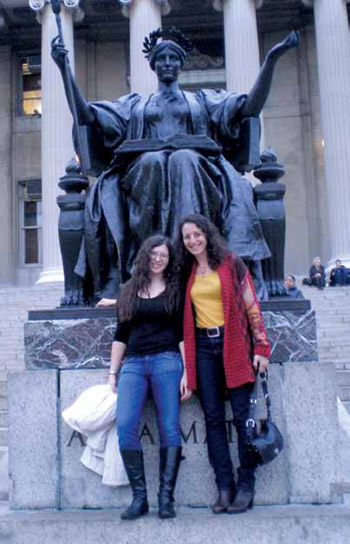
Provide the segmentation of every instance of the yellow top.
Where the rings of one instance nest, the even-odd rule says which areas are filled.
[[[224,318],[222,300],[220,279],[217,272],[213,272],[203,277],[196,274],[191,291],[191,300],[194,305],[196,314],[196,327],[203,328],[210,328],[224,325]]]

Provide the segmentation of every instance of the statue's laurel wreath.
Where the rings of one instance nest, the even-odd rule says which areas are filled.
[[[190,40],[182,33],[180,29],[173,27],[169,29],[164,31],[159,28],[156,30],[151,32],[148,37],[146,36],[143,44],[143,48],[142,52],[145,53],[146,58],[150,57],[153,49],[157,45],[158,39],[162,38],[166,40],[168,39],[175,42],[180,46],[188,53],[192,48],[192,44]]]

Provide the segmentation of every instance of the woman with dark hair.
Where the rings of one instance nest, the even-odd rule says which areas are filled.
[[[296,281],[296,277],[292,274],[288,274],[285,279],[284,282],[285,287],[286,291],[286,296],[290,297],[294,299],[304,299],[304,297],[302,293],[297,287]]]
[[[218,489],[218,499],[212,508],[215,514],[226,512],[232,514],[244,512],[253,505],[256,461],[247,444],[246,431],[246,421],[249,416],[250,396],[258,369],[262,372],[267,368],[270,348],[259,304],[251,277],[242,260],[227,252],[225,242],[214,225],[202,215],[192,214],[181,220],[178,248],[180,264],[187,282],[184,315],[184,339],[188,389],[197,391],[205,417],[209,460],[214,470]],[[237,429],[239,461],[237,489],[235,485],[226,431],[224,396],[225,389],[232,408],[234,425]]]
[[[321,264],[321,260],[318,256],[313,259],[312,265],[310,268],[309,272],[310,282],[311,286],[316,286],[321,290],[325,287],[326,283],[326,278],[325,267]]]
[[[124,285],[118,298],[118,323],[112,347],[111,362],[108,380],[113,390],[116,391],[117,375],[121,367],[118,383],[117,418],[117,430],[121,454],[133,493],[132,503],[122,514],[122,519],[135,519],[148,513],[148,503],[142,450],[139,438],[139,425],[149,386],[152,392],[156,408],[160,440],[160,485],[158,497],[160,518],[175,518],[174,499],[174,492],[181,456],[181,439],[179,419],[179,401],[189,398],[181,355],[183,349],[182,318],[179,284],[173,270],[174,256],[172,247],[168,239],[161,235],[155,235],[145,241],[138,252],[130,280]],[[122,366],[122,362],[125,352],[127,356]]]

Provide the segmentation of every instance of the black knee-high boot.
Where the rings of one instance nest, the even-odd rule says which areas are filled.
[[[172,518],[176,516],[176,513],[174,505],[174,491],[181,459],[181,453],[182,449],[181,446],[172,446],[174,447],[160,448],[160,457],[159,472],[160,484],[158,496],[159,511],[158,512],[159,517],[163,519]]]
[[[128,508],[124,510],[120,517],[124,520],[131,520],[136,519],[148,513],[149,508],[148,507],[146,483],[145,477],[143,455],[142,450],[120,450],[123,461],[131,487],[133,496],[132,502]]]

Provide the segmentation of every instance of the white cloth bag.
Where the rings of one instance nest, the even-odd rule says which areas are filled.
[[[120,453],[115,423],[117,394],[112,392],[110,385],[104,384],[90,387],[82,393],[72,405],[62,412],[63,419],[69,426],[87,438],[87,444],[80,460],[84,466],[102,476],[102,484],[109,486],[120,486],[129,484]]]

